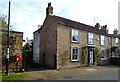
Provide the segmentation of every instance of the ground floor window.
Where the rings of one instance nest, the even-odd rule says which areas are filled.
[[[101,50],[101,60],[106,60],[107,58],[106,54],[106,50]]]
[[[112,50],[112,57],[120,57],[120,49],[116,48]]]
[[[78,47],[72,47],[71,50],[71,61],[79,61],[79,51],[80,51]]]

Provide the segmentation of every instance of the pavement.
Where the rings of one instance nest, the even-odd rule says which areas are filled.
[[[51,69],[44,69],[46,70],[42,69],[40,71],[40,68],[35,68],[38,70],[34,70],[33,68],[29,70],[28,68],[29,76],[28,74],[29,80],[38,80],[36,81],[41,80],[118,80],[118,68],[117,66],[113,66],[109,65],[111,66],[95,66],[83,67],[71,69],[65,69],[57,70],[53,69],[55,70]],[[31,70],[33,71],[30,71]],[[109,76],[110,75],[112,76]]]

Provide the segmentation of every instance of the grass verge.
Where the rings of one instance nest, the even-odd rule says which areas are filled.
[[[20,73],[9,73],[9,76],[5,76],[5,74],[0,75],[2,76],[2,82],[9,82],[7,81],[14,82],[19,82],[23,81],[28,80],[28,73],[24,72]]]

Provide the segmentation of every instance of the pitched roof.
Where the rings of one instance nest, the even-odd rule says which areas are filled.
[[[93,32],[105,35],[110,36],[111,36],[111,35],[95,27],[88,25],[78,22],[68,19],[61,17],[53,15],[51,15],[54,19],[56,21],[60,24],[61,24],[72,27],[84,30],[91,32]]]

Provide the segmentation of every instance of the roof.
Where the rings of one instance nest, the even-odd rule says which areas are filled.
[[[79,29],[85,30],[88,31],[97,33],[109,36],[111,36],[111,35],[95,27],[88,25],[78,22],[68,19],[61,17],[53,15],[52,17],[60,24],[61,24],[72,27]]]
[[[106,33],[106,32],[100,29],[99,29],[96,27],[88,25],[78,22],[65,18],[59,16],[53,15],[48,15],[50,16],[58,23],[63,25],[68,26],[79,29],[84,30],[91,32],[97,33],[103,35],[109,36],[116,37],[120,38],[120,35],[114,36],[116,35]],[[37,31],[33,32],[33,34],[41,29],[40,27]],[[46,19],[45,18],[45,20],[46,20]]]
[[[40,33],[41,28],[39,28],[39,29],[33,32],[33,34],[34,34],[39,31]]]

